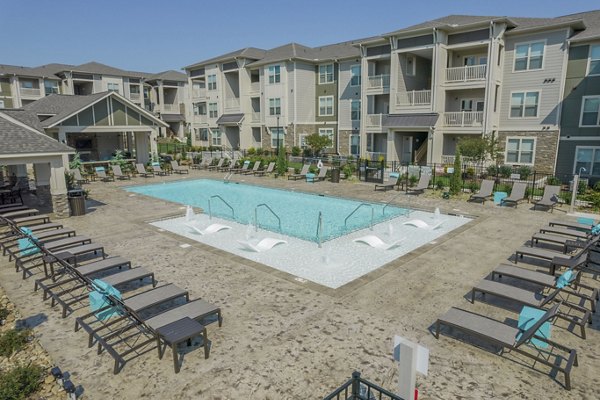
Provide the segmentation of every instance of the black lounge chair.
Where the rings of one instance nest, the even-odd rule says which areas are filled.
[[[564,387],[568,390],[572,389],[570,375],[572,367],[578,365],[576,349],[571,349],[536,334],[539,328],[546,322],[556,319],[560,302],[551,308],[534,324],[524,332],[518,328],[482,315],[453,307],[437,319],[436,324],[435,337],[439,339],[440,327],[444,325],[463,332],[480,340],[501,348],[500,356],[506,351],[512,351],[533,359],[534,363],[539,363],[563,373],[565,377]],[[536,346],[532,339],[551,345],[550,350]],[[556,354],[556,350],[566,353],[566,356]]]
[[[431,175],[426,174],[422,173],[418,182],[416,186],[412,188],[408,188],[407,190],[407,194],[413,194],[418,195],[423,193],[429,186]]]
[[[538,200],[539,201],[534,202],[534,210],[536,210],[537,206],[542,206],[548,208],[553,212],[554,206],[559,203],[560,186],[547,185],[544,189],[544,193],[542,199]]]
[[[471,195],[468,201],[481,201],[485,205],[485,201],[493,197],[493,191],[495,182],[492,180],[484,179],[481,184],[479,192]]]
[[[516,209],[517,205],[526,199],[526,195],[527,183],[521,182],[515,182],[513,185],[510,196],[507,197],[501,200],[501,205],[514,205]]]
[[[146,178],[149,177],[154,177],[154,174],[155,173],[146,171],[146,170],[143,164],[139,163],[137,163],[136,166],[136,170],[137,174]]]
[[[189,174],[189,168],[188,168],[184,166],[180,166],[177,161],[174,160],[170,162],[171,164],[172,171],[179,174]]]
[[[255,176],[264,176],[264,175],[272,173],[275,167],[275,162],[270,162],[267,168],[266,169],[258,170],[253,172]]]
[[[375,191],[379,190],[383,190],[384,192],[388,190],[393,190],[395,186],[399,188],[402,184],[402,176],[403,175],[399,174],[395,181],[396,182],[385,184],[376,184],[374,189]]]
[[[307,174],[309,173],[310,164],[304,164],[300,172],[301,173],[288,175],[288,180],[292,180],[305,179]]]

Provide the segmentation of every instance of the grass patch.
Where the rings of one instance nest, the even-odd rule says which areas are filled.
[[[21,400],[27,398],[38,390],[41,384],[45,372],[44,368],[36,365],[29,365],[27,366],[18,366],[4,373],[0,373],[0,399],[7,400]]]
[[[25,347],[29,340],[28,339],[31,333],[31,330],[20,330],[12,329],[0,334],[0,356],[6,357],[10,357],[13,353],[22,349]]]

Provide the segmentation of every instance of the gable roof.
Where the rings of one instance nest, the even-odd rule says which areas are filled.
[[[43,133],[44,129],[37,114],[31,111],[26,110],[22,109],[5,109],[0,111],[7,115],[16,120]]]
[[[284,45],[268,50],[263,58],[255,62],[249,64],[249,66],[256,66],[263,65],[284,60],[293,59],[299,60],[314,61],[316,53],[312,48],[296,43],[289,43]]]
[[[146,77],[146,81],[163,80],[175,81],[182,82],[187,82],[187,75],[183,73],[173,70],[164,71],[159,73],[150,75]]]
[[[40,75],[39,72],[35,71],[33,68],[21,66],[8,65],[4,64],[0,64],[0,75],[12,75],[23,76],[38,77],[42,77],[45,75]]]
[[[93,61],[87,63],[76,66],[70,70],[77,72],[93,73],[105,75],[122,76],[128,77],[143,78],[150,75],[146,73],[134,72],[124,70]]]
[[[121,102],[134,109],[148,119],[163,127],[169,127],[167,124],[137,105],[117,93],[113,91],[109,91],[88,95],[67,95],[51,94],[27,105],[23,108],[38,115],[51,115],[53,116],[40,122],[43,128],[50,128],[54,126],[75,114],[103,99],[111,96],[115,97]]]
[[[76,151],[68,146],[21,122],[12,117],[19,112],[28,113],[24,110],[14,110],[10,113],[0,112],[0,140],[3,144],[0,148],[0,155],[9,155],[30,154],[34,153],[39,154],[73,153]]]
[[[600,37],[600,10],[593,10],[595,11],[584,12],[586,13],[574,14],[567,17],[581,18],[585,25],[585,29],[575,33],[570,40],[576,42],[588,40],[599,39]]]
[[[258,60],[262,59],[265,55],[267,51],[262,49],[251,47],[247,47],[242,49],[237,50],[215,57],[192,64],[183,68],[186,69],[190,69],[204,65],[216,63],[232,59],[241,58],[247,58],[251,59]]]

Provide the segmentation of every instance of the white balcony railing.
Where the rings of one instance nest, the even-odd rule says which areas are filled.
[[[172,112],[179,113],[180,111],[180,107],[179,103],[175,103],[177,104],[162,104],[162,108],[163,112]]]
[[[251,117],[251,122],[260,122],[261,120],[261,113],[259,112],[252,112]]]
[[[239,109],[240,105],[240,99],[238,98],[227,98],[229,99],[225,99],[224,104],[225,109]]]
[[[446,68],[446,82],[460,82],[480,80],[484,80],[486,78],[487,64],[481,64],[483,65],[466,66],[460,67]]]
[[[129,97],[132,101],[138,101],[142,98],[141,97],[140,93],[131,93],[130,92]]]
[[[41,90],[38,88],[22,88],[21,86],[20,90],[20,94],[23,96],[41,96]]]
[[[398,106],[423,106],[431,104],[431,90],[418,90],[420,91],[415,91],[401,92],[397,93],[396,101]]]
[[[194,89],[192,92],[192,97],[195,98],[202,98],[206,97],[206,89]]]
[[[445,126],[452,127],[479,127],[483,125],[483,112],[479,111],[479,112],[462,111],[460,112],[448,112],[444,113],[444,122]]]
[[[250,86],[250,92],[252,93],[256,93],[260,92],[260,82],[252,82]]]
[[[368,76],[367,83],[367,89],[380,89],[389,88],[390,84],[390,77],[389,73],[384,75],[380,75]]]
[[[383,114],[368,114],[365,122],[366,126],[367,129],[371,129],[375,128],[380,129],[382,126],[382,120]]]

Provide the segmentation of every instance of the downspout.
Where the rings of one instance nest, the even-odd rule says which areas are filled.
[[[437,88],[438,72],[439,69],[437,65],[438,51],[437,28],[433,28],[432,35],[433,33],[433,45],[434,43],[432,58],[432,76],[431,89],[431,103],[430,107],[432,114],[436,109]],[[428,146],[427,163],[432,163],[433,157],[433,150],[435,138],[434,139],[435,131],[435,125],[430,130],[429,134],[431,138],[431,144],[432,145]]]
[[[484,116],[483,133],[486,137],[489,130],[489,119],[490,101],[491,95],[490,95],[492,76],[492,68],[496,63],[492,61],[494,42],[494,21],[490,21],[490,25],[489,29],[490,33],[489,37],[488,54],[487,56],[488,64],[486,68],[486,85],[484,99]]]
[[[294,130],[293,128],[294,133],[293,140],[294,146],[298,146],[297,139],[297,86],[297,63],[294,59],[294,91],[293,95],[294,101],[294,113],[293,118]]]
[[[335,149],[337,154],[340,155],[340,124],[341,120],[340,115],[340,99],[341,97],[339,79],[340,81],[340,64],[338,59],[334,59],[334,63],[338,66],[337,78],[335,80],[337,87],[337,92],[336,101],[337,105],[336,109],[337,115],[337,134],[336,147]],[[334,72],[335,75],[335,69]]]
[[[565,93],[564,94],[566,83],[566,78],[568,66],[568,61],[571,43],[569,38],[571,29],[567,29],[567,33],[565,54],[563,58],[563,69],[561,79],[561,86],[559,94],[559,100],[558,102],[559,106],[557,110],[557,117],[556,121],[558,132],[556,151],[554,159],[553,172],[554,174],[556,171],[556,167],[558,160],[558,156],[560,144],[562,129],[561,123],[562,115],[562,105]]]

